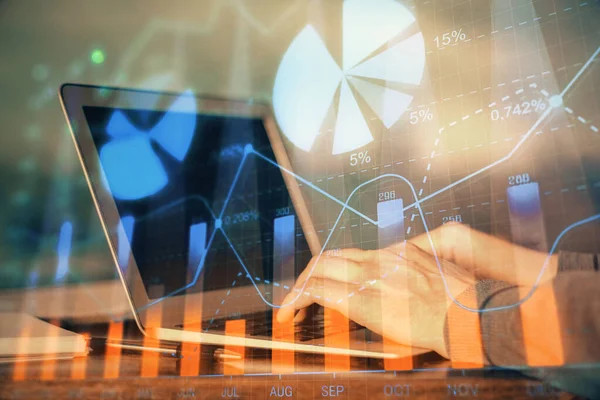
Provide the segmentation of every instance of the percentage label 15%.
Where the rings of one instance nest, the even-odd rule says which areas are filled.
[[[368,151],[363,151],[365,152],[360,152],[351,154],[350,159],[350,166],[356,166],[360,164],[360,165],[369,164],[372,160],[371,156],[368,153]]]
[[[438,48],[442,48],[451,45],[455,45],[461,42],[467,41],[467,36],[462,28],[458,30],[453,30],[437,36],[434,39],[435,42]]]

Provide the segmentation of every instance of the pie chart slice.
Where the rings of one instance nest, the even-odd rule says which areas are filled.
[[[294,40],[289,47],[282,60],[274,83],[273,98],[274,113],[282,130],[290,141],[296,146],[305,151],[310,151],[322,125],[325,117],[332,103],[333,97],[342,78],[341,70],[312,26],[308,25]]]
[[[340,88],[335,124],[332,128],[333,136],[332,154],[336,155],[350,152],[365,146],[374,140],[374,136],[357,102],[353,88],[369,106],[388,129],[398,122],[413,100],[413,93],[403,93],[385,86],[392,82],[410,85],[419,85],[424,75],[425,63],[425,49],[423,35],[419,32],[389,48],[382,47],[404,33],[411,32],[416,21],[411,11],[398,0],[347,0],[343,3],[342,16],[342,53],[341,62],[343,69],[338,65],[313,27],[309,24],[294,38],[283,57],[276,75],[273,92],[273,110],[282,132],[295,146],[307,152],[312,149],[329,110],[333,107],[336,91]],[[376,79],[373,83],[361,78]]]
[[[334,155],[345,153],[364,146],[372,141],[373,137],[365,119],[346,80],[344,79],[341,86],[339,105],[337,116],[337,120],[334,134],[333,151]]]
[[[395,0],[346,0],[343,6],[343,67],[345,71],[353,67],[389,40],[403,31],[415,21],[414,16],[403,6]]]
[[[120,111],[113,112],[107,125],[106,130],[107,134],[114,138],[122,138],[130,136],[139,132],[131,123],[124,114]]]
[[[103,146],[100,152],[100,159],[103,171],[110,190],[113,196],[120,199],[131,200],[142,198],[157,192],[168,183],[168,178],[165,170],[151,146],[149,138],[145,135],[136,135],[129,138],[115,140]]]
[[[417,85],[422,81],[425,65],[424,39],[422,34],[418,33],[387,50],[382,53],[371,58],[347,72],[350,75],[377,79],[389,81]]]
[[[358,78],[351,78],[350,82],[357,90],[388,129],[394,125],[402,116],[413,100],[413,96],[385,87],[367,82]]]
[[[197,116],[195,99],[191,94],[186,92],[179,97],[171,106],[164,116],[150,131],[150,137],[162,146],[167,152],[181,162],[185,158],[195,134]]]

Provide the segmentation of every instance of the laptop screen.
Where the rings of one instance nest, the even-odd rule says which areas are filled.
[[[101,184],[111,191],[121,219],[120,240],[127,238],[149,298],[156,299],[165,296],[229,288],[234,281],[237,286],[283,278],[294,279],[297,267],[301,271],[310,259],[311,254],[297,219],[280,169],[277,165],[262,118],[239,117],[181,112],[86,107],[84,112],[100,157],[104,180]],[[127,265],[129,251],[119,243],[118,258],[122,269]]]

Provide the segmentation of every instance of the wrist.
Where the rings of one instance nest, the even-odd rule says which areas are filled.
[[[443,343],[443,353],[439,354],[454,361],[473,363],[481,363],[483,359],[481,340],[481,334],[478,311],[479,307],[477,296],[477,284],[467,288],[456,297],[456,303],[450,299],[444,326]]]
[[[559,258],[560,260],[559,254],[554,254],[549,257],[548,263],[546,267],[547,271],[545,275],[546,279],[544,280],[552,280],[557,276],[559,269]]]

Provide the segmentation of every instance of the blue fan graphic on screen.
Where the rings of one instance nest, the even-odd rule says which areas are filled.
[[[143,131],[134,126],[122,111],[114,111],[106,127],[106,133],[113,139],[100,150],[100,158],[107,184],[112,194],[116,198],[124,200],[134,200],[144,198],[158,192],[168,184],[169,178],[165,167],[150,143],[155,142],[171,156],[179,162],[183,161],[190,147],[196,129],[195,98],[187,91],[177,99],[158,123],[148,131]]]

